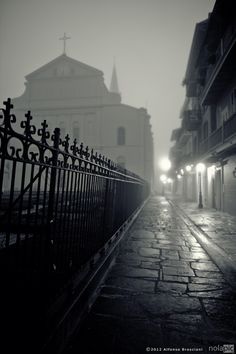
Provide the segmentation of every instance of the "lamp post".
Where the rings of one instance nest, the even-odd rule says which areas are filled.
[[[196,167],[197,172],[198,172],[199,188],[199,193],[198,208],[201,209],[203,208],[202,195],[202,180],[201,182],[202,177],[202,173],[203,173],[205,169],[205,165],[202,163],[198,163]]]

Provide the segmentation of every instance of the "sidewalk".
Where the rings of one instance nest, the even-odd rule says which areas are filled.
[[[183,202],[178,198],[172,198],[168,198],[171,200],[183,210],[184,212],[195,224],[197,226],[206,233],[212,242],[213,242],[224,251],[236,266],[236,216],[233,216],[227,213],[221,212],[214,209],[207,208],[199,209],[197,203],[187,202]]]
[[[67,348],[64,354],[143,354],[147,352],[172,352],[213,353],[222,353],[221,345],[236,345],[235,336],[236,320],[235,316],[236,310],[235,295],[230,285],[225,281],[224,276],[193,236],[187,226],[171,205],[162,197],[152,197],[142,211],[121,245],[119,253],[113,266],[100,288],[100,293],[78,333]]]

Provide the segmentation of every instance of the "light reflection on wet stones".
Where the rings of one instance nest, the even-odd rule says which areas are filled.
[[[230,343],[232,336],[232,330],[236,328],[236,307],[234,294],[221,273],[179,217],[177,217],[173,209],[163,198],[153,197],[141,213],[121,245],[119,254],[115,263],[101,287],[101,293],[94,305],[85,325],[83,326],[74,348],[79,348],[79,338],[81,343],[88,337],[94,351],[93,342],[96,343],[96,351],[84,352],[82,354],[95,354],[107,339],[103,354],[144,353],[146,346],[173,346],[202,347],[206,354],[209,343]]]

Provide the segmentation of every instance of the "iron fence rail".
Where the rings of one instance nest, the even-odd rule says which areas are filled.
[[[234,112],[227,120],[223,122],[221,127],[220,127],[216,130],[204,140],[200,142],[199,151],[201,153],[206,153],[210,151],[214,148],[218,146],[223,144],[233,137],[235,136],[236,126],[236,115]]]
[[[112,236],[149,195],[149,187],[147,183],[136,175],[121,168],[110,160],[74,140],[71,145],[68,134],[63,141],[60,137],[60,129],[56,127],[51,137],[48,130],[47,122],[43,121],[39,130],[32,124],[32,117],[29,110],[25,115],[25,120],[20,123],[21,132],[16,127],[17,119],[12,112],[13,106],[9,98],[4,104],[0,118],[0,274],[9,279],[23,278],[27,279],[27,283],[38,291],[53,295],[66,285],[72,276],[102,248]]]

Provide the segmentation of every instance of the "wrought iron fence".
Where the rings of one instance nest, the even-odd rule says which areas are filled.
[[[48,128],[47,122],[43,121],[39,130],[32,124],[32,117],[29,110],[25,115],[25,119],[20,124],[21,133],[17,126],[17,119],[12,112],[13,106],[10,99],[8,99],[0,117],[0,250],[0,269],[1,275],[15,280],[23,278],[40,293],[53,294],[63,288],[70,278],[104,246],[112,236],[141,204],[147,197],[149,193],[149,188],[147,183],[136,175],[121,168],[110,160],[74,140],[72,145],[67,134],[63,141],[60,137],[60,129],[56,127],[51,137]]]

